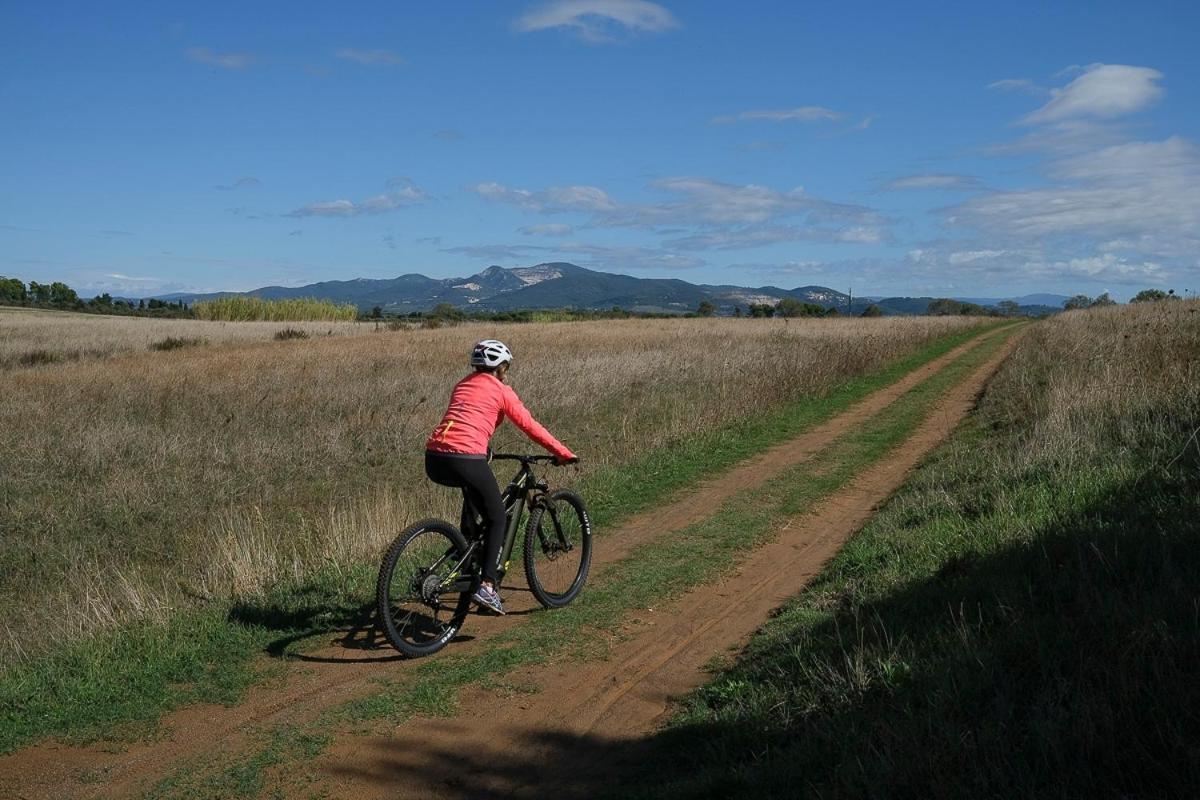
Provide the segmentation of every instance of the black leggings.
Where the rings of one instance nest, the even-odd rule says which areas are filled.
[[[471,506],[482,515],[485,532],[485,544],[482,562],[482,578],[495,585],[498,581],[498,573],[506,523],[506,514],[498,485],[485,456],[447,454],[427,451],[425,461],[426,472],[429,479],[441,485],[460,488]],[[468,508],[464,506],[462,525],[466,534]]]

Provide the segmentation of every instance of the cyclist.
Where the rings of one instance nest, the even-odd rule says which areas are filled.
[[[555,456],[555,463],[561,465],[578,462],[578,458],[532,417],[513,389],[504,383],[513,358],[511,350],[499,340],[485,339],[474,346],[470,359],[474,371],[458,382],[452,391],[447,411],[427,441],[425,462],[427,477],[440,485],[461,488],[476,510],[482,514],[486,533],[481,580],[473,596],[475,602],[499,614],[505,614],[496,586],[506,523],[506,514],[497,482],[488,464],[489,441],[496,428],[506,417],[528,436]]]

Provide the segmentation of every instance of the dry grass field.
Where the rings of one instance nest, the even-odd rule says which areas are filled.
[[[300,330],[312,337],[353,335],[375,331],[376,323],[338,322],[214,322],[184,319],[157,319],[142,317],[111,316],[0,306],[0,370],[95,359],[144,350],[167,339],[199,339],[214,344],[239,341],[271,340],[279,331],[287,329]]]
[[[192,598],[249,595],[308,571],[371,560],[400,527],[422,515],[452,512],[452,492],[429,485],[422,473],[421,449],[475,340],[493,335],[507,341],[518,357],[510,381],[537,417],[585,459],[584,471],[627,463],[646,449],[662,447],[836,385],[980,320],[961,318],[802,320],[677,319],[512,325],[472,323],[448,329],[374,332],[372,325],[287,323],[334,335],[294,341],[271,340],[282,324],[155,321],[86,316],[1,314],[0,347],[102,348],[109,357],[6,371],[0,401],[0,495],[5,509],[0,522],[0,630],[1,666],[62,642],[133,620],[162,618]],[[209,344],[167,352],[148,351],[147,346],[165,335],[201,338]],[[532,448],[508,425],[496,439],[497,448]]]

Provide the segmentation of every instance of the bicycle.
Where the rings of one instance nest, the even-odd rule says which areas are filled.
[[[481,517],[464,495],[461,530],[441,519],[424,519],[401,532],[385,552],[377,583],[377,608],[381,627],[389,642],[403,654],[413,658],[431,655],[451,641],[463,625],[478,583],[484,540]],[[529,512],[522,548],[522,559],[530,590],[541,605],[549,609],[564,607],[577,597],[587,578],[592,552],[592,528],[586,508],[580,495],[565,489],[550,490],[549,485],[534,474],[533,464],[554,460],[552,456],[495,454],[492,459],[520,461],[519,470],[501,494],[507,517],[497,591],[509,567],[521,518],[527,507]]]

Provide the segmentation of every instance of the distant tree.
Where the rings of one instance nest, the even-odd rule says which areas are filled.
[[[1093,300],[1089,307],[1103,307],[1116,305],[1116,302],[1112,300],[1107,292],[1105,292]]]
[[[1146,289],[1137,293],[1130,301],[1131,303],[1154,302],[1173,299],[1178,299],[1174,293],[1173,289],[1166,292],[1159,289]]]
[[[775,313],[775,306],[767,303],[749,304],[748,308],[751,317],[762,318],[773,317]]]
[[[701,317],[710,317],[715,314],[716,308],[714,304],[708,300],[703,300],[698,303],[697,312]]]
[[[736,318],[740,318],[744,315],[740,306],[734,306],[734,315]]]
[[[792,297],[782,298],[776,308],[776,315],[784,317],[824,316],[825,312],[825,307],[818,304],[804,302]]]
[[[28,291],[30,296],[34,303],[43,304],[50,302],[50,286],[33,281],[30,281]]]
[[[436,305],[430,313],[435,318],[449,320],[460,320],[465,318],[465,313],[451,304],[443,302]]]
[[[860,315],[862,317],[880,317],[884,316],[883,310],[876,304],[873,303],[868,305]]]
[[[1018,314],[1020,310],[1020,307],[1018,303],[1012,300],[1003,300],[998,303],[997,306],[1001,313],[1005,316],[1014,316]]]
[[[66,306],[67,305],[74,305],[78,299],[76,292],[63,282],[54,282],[49,286],[50,302],[56,305]]]
[[[1083,294],[1078,294],[1064,301],[1064,309],[1069,311],[1089,308],[1093,302],[1092,298]]]
[[[954,315],[958,315],[960,304],[956,301],[946,298],[932,300],[927,306],[926,313],[933,316]]]
[[[143,299],[139,299],[138,308],[140,310],[145,310],[145,300]]]
[[[0,276],[0,303],[24,303],[28,294],[24,283],[19,279]]]
[[[372,308],[370,317],[374,319],[382,319],[383,315],[383,311],[381,306],[377,305]]]
[[[960,315],[965,316],[995,316],[997,312],[993,311],[978,304],[960,301],[948,298],[939,298],[929,303],[926,310],[926,314],[934,316]]]

